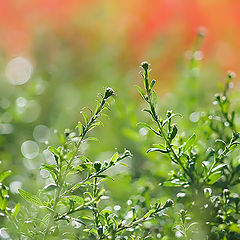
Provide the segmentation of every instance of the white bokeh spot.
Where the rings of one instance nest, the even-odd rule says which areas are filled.
[[[7,79],[11,84],[16,85],[21,85],[27,82],[30,78],[32,74],[33,70],[33,68],[31,62],[27,59],[23,57],[17,57],[13,59],[7,64],[5,74]]]
[[[33,141],[29,140],[23,143],[21,147],[21,151],[24,157],[28,159],[32,159],[36,157],[37,157],[37,156],[39,152],[39,147],[37,143]]]

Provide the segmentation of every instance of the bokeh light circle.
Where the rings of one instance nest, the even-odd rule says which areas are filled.
[[[43,143],[47,141],[48,141],[48,140],[50,136],[50,131],[48,127],[44,125],[39,125],[35,127],[33,132],[33,136],[35,140],[39,142],[43,142]]]
[[[11,84],[16,85],[21,85],[27,82],[30,78],[32,74],[33,70],[33,69],[32,65],[30,61],[23,57],[17,57],[13,59],[7,64],[5,74],[7,79]]]
[[[39,152],[39,147],[37,143],[33,141],[29,140],[23,143],[21,147],[21,151],[24,157],[26,157],[28,159],[32,159],[36,157],[37,157],[37,156]]]

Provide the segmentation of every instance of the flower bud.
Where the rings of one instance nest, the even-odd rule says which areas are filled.
[[[104,98],[105,100],[112,96],[112,95],[116,95],[115,94],[114,90],[108,87],[107,89],[106,87]]]
[[[230,192],[228,189],[224,189],[223,192],[223,194],[225,198],[229,198]]]
[[[94,168],[97,173],[101,168],[102,166],[101,162],[97,161],[95,162],[94,163]]]
[[[221,97],[220,98],[220,94],[216,93],[218,94],[215,94],[215,97],[217,101],[220,101]]]
[[[239,133],[238,133],[234,131],[233,131],[232,135],[233,141],[237,140],[240,136]]]
[[[232,79],[236,77],[236,74],[234,72],[230,71],[229,70],[227,74],[229,79]]]
[[[129,150],[125,150],[123,154],[125,158],[126,157],[131,157],[132,155],[130,151]]]
[[[150,64],[147,62],[145,61],[141,63],[141,67],[146,71],[148,70]]]
[[[166,114],[168,118],[174,113],[171,111],[167,111],[167,114]]]
[[[165,208],[173,206],[174,202],[172,201],[174,200],[168,199],[165,204],[164,207]]]

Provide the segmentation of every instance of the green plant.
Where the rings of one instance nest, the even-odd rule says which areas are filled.
[[[7,177],[11,175],[11,170],[7,170],[0,173],[0,222],[3,227],[4,224],[4,220],[5,222],[8,218],[15,227],[16,223],[16,218],[19,212],[21,207],[19,203],[17,203],[12,209],[9,205],[9,189],[3,182]],[[8,233],[4,230],[6,229],[4,228],[0,230],[3,231],[3,235],[7,237],[6,238],[8,237]],[[0,164],[1,166],[1,161]]]
[[[232,93],[234,73],[229,71],[225,85],[221,85],[221,93],[215,95],[213,102],[214,107],[206,107],[204,112],[201,108],[197,109],[197,104],[191,105],[193,109],[185,114],[193,114],[198,118],[190,123],[187,117],[167,110],[166,115],[162,113],[165,106],[157,104],[157,95],[154,89],[156,81],[149,79],[150,70],[147,62],[142,63],[144,86],[144,90],[138,87],[139,92],[149,107],[143,110],[151,115],[152,124],[138,123],[141,127],[139,133],[132,129],[128,131],[122,131],[133,138],[135,142],[133,146],[135,154],[129,163],[131,171],[126,168],[127,158],[132,157],[130,151],[124,150],[122,154],[111,151],[111,157],[104,158],[105,154],[103,148],[95,149],[97,145],[104,147],[104,142],[98,144],[92,130],[96,127],[102,125],[101,118],[109,108],[109,99],[116,94],[110,87],[99,98],[95,111],[81,111],[82,119],[73,130],[65,129],[63,134],[56,132],[59,144],[52,144],[48,148],[48,157],[40,168],[45,178],[36,177],[39,169],[33,169],[31,177],[25,179],[23,189],[18,189],[23,202],[17,198],[18,194],[11,194],[7,186],[14,180],[16,167],[12,168],[14,172],[10,177],[11,172],[1,170],[0,179],[0,237],[16,239],[123,239],[145,240],[156,239],[168,240],[173,239],[198,240],[202,239],[211,240],[235,240],[240,239],[240,229],[239,225],[240,211],[239,186],[240,181],[239,144],[239,126],[238,102],[237,94]],[[130,119],[126,113],[121,124],[132,121],[128,127],[136,124],[137,118],[132,110]],[[118,200],[113,190],[118,187],[125,196]],[[33,181],[31,190],[27,190],[27,179]],[[89,156],[94,151],[99,153],[97,160]],[[3,169],[8,169],[7,160],[5,160]],[[183,103],[187,105],[190,100],[186,98]],[[167,176],[166,167],[171,170]],[[141,156],[141,166],[137,160]],[[174,96],[180,102],[179,95]],[[3,145],[3,149],[7,152],[7,147]],[[131,179],[131,172],[138,172],[133,174]],[[125,106],[123,101],[122,112]],[[114,133],[112,136],[121,136]],[[167,198],[174,199],[174,208],[173,201]],[[116,131],[120,131],[120,126]]]
[[[182,209],[179,213],[179,223],[175,228],[176,232],[177,230],[176,235],[179,237],[184,237],[185,239],[189,239],[189,237],[188,236],[193,232],[194,226],[195,228],[197,224],[196,222],[190,223],[188,222],[192,219],[187,215],[187,213],[186,211]]]
[[[231,109],[229,90],[232,84],[233,73],[229,73],[226,84],[222,89],[222,93],[215,96],[214,104],[219,106],[219,109],[204,113],[200,113],[202,117],[196,130],[197,134],[193,132],[189,138],[180,134],[177,125],[173,122],[173,118],[182,115],[167,111],[165,119],[157,114],[157,96],[153,88],[156,81],[154,80],[150,81],[149,76],[150,71],[148,62],[143,62],[142,65],[145,91],[138,87],[139,92],[150,108],[143,110],[149,113],[156,127],[144,123],[140,123],[160,138],[160,143],[156,144],[153,148],[148,149],[147,153],[154,152],[159,152],[169,157],[172,162],[174,168],[170,174],[171,178],[160,185],[176,187],[177,193],[177,200],[187,211],[191,218],[192,224],[197,224],[198,230],[194,232],[187,232],[187,228],[183,222],[183,215],[181,228],[182,236],[186,239],[240,239],[240,229],[238,222],[240,216],[239,207],[239,197],[237,193],[239,184],[239,169],[240,165],[236,157],[239,152],[237,147],[240,143],[238,141],[239,137],[235,121],[235,111]]]
[[[103,123],[98,119],[105,114],[102,112],[108,108],[108,104],[107,100],[115,94],[111,88],[107,88],[101,97],[94,112],[90,110],[91,114],[89,118],[86,113],[82,112],[84,123],[78,122],[75,130],[71,132],[68,128],[63,135],[58,133],[61,144],[59,147],[48,147],[55,161],[51,164],[44,163],[40,169],[49,173],[48,183],[39,192],[39,196],[35,195],[24,190],[20,189],[19,192],[23,198],[34,206],[29,212],[27,209],[22,210],[17,222],[17,228],[14,235],[15,239],[19,239],[23,236],[28,239],[57,239],[61,238],[82,239],[114,239],[118,238],[123,239],[127,236],[131,239],[136,239],[138,233],[141,229],[141,225],[145,222],[160,215],[163,210],[172,206],[173,204],[172,200],[168,200],[164,204],[156,203],[146,210],[134,208],[129,211],[121,213],[122,217],[121,219],[116,212],[112,211],[111,202],[108,198],[104,204],[106,198],[104,186],[102,182],[107,179],[111,179],[109,171],[112,167],[121,164],[126,165],[121,161],[132,155],[127,149],[123,154],[115,153],[109,161],[102,162],[98,161],[92,161],[85,156],[81,150],[81,145],[91,140],[96,140],[96,138],[89,136],[89,132]],[[131,217],[125,215],[130,213]],[[141,239],[141,235],[137,238]]]

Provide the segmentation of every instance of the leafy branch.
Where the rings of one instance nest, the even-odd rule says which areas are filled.
[[[165,154],[169,154],[172,161],[180,166],[185,174],[193,181],[194,181],[193,177],[191,173],[184,165],[181,157],[183,152],[179,151],[178,150],[178,154],[174,149],[174,145],[172,143],[177,134],[178,130],[177,126],[174,124],[172,124],[172,118],[180,114],[174,114],[170,111],[167,112],[167,118],[164,120],[157,115],[156,105],[157,107],[157,95],[153,89],[154,83],[155,85],[156,80],[152,80],[149,84],[149,75],[150,71],[149,67],[149,63],[143,61],[142,65],[143,71],[142,76],[144,80],[145,95],[143,91],[139,86],[138,89],[144,100],[148,103],[150,109],[144,109],[144,111],[148,112],[157,125],[158,129],[156,131],[151,127],[147,125],[147,127],[153,131],[157,135],[161,137],[165,141],[165,146],[160,144],[161,148],[150,148],[147,153],[155,151],[158,151]],[[185,150],[191,146],[185,146]]]

